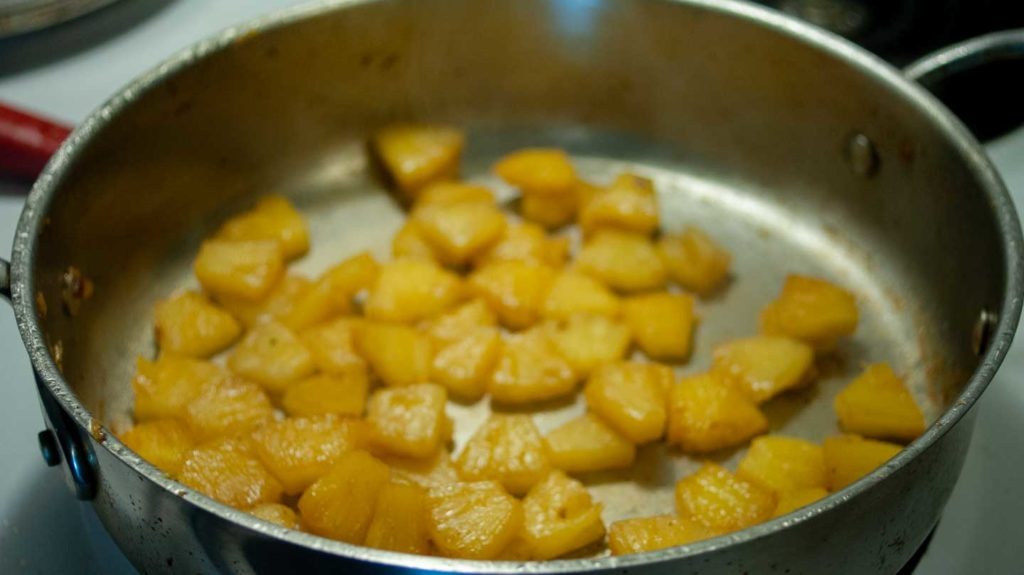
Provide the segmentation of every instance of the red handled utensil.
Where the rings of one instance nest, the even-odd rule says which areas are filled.
[[[38,176],[50,158],[70,133],[71,128],[28,112],[0,104],[0,177],[7,176],[33,179]]]

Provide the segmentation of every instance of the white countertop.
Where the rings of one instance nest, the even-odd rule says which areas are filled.
[[[294,0],[133,0],[76,22],[25,39],[17,45],[0,43],[0,100],[40,112],[70,123],[78,122],[123,84],[177,50],[220,29],[280,7],[298,3]],[[36,434],[43,427],[29,363],[15,327],[11,307],[0,304],[0,463],[0,573],[100,573],[111,575],[135,573],[102,530],[88,505],[75,501],[58,473],[46,467],[38,453]],[[1024,497],[1020,478],[1024,476],[1024,361],[1024,338],[1019,337],[1006,362],[979,404],[979,417],[967,463],[930,548],[915,573],[930,575],[1021,573],[1018,543],[1024,530]],[[988,150],[1006,180],[1018,206],[1024,205],[1024,133],[1024,128],[988,146]],[[0,181],[0,257],[8,257],[26,186]],[[18,65],[31,58],[33,66]],[[49,57],[66,49],[61,58]]]

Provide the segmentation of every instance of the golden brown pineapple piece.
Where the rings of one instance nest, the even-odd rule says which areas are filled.
[[[584,376],[601,365],[621,360],[629,350],[631,340],[629,329],[620,322],[601,315],[578,314],[563,322],[552,323],[549,327],[549,336],[559,354],[569,362],[575,373]]]
[[[842,429],[847,432],[874,438],[910,441],[919,436],[926,429],[923,415],[906,386],[887,364],[879,363],[868,366],[863,373],[840,392],[833,402]]]
[[[658,240],[657,247],[671,279],[687,290],[703,296],[709,295],[724,285],[728,280],[731,264],[731,255],[704,232],[697,228],[689,227],[677,235],[664,235]]]
[[[532,557],[543,560],[552,559],[582,548],[602,539],[605,530],[601,515],[603,506],[595,503],[586,489],[580,482],[570,478],[560,471],[554,471],[532,488],[523,500],[524,524],[523,538],[530,549]]]
[[[194,265],[195,275],[205,291],[216,296],[230,297],[248,301],[259,301],[265,298],[284,273],[284,257],[281,244],[273,240],[233,241],[213,239],[203,241]]]
[[[289,529],[297,530],[301,529],[299,518],[295,511],[284,505],[277,503],[258,504],[246,511],[252,515],[261,519]]]
[[[389,482],[390,470],[385,464],[363,451],[351,451],[342,455],[334,466],[307,489],[298,501],[298,508],[304,525],[311,533],[354,544],[363,544],[375,513],[379,494]]]
[[[344,419],[333,415],[324,415],[305,418],[292,418],[270,423],[255,431],[253,437],[256,454],[283,486],[286,494],[297,495],[330,470],[344,453],[362,448],[367,433],[364,424],[357,420]]]
[[[492,191],[485,186],[455,181],[441,181],[432,184],[422,190],[416,200],[414,208],[429,205],[437,205],[448,206],[469,203],[480,203],[490,205],[496,204],[496,200]]]
[[[433,248],[426,240],[415,223],[407,220],[393,237],[391,245],[392,255],[394,259],[422,260],[436,262],[438,258]]]
[[[623,316],[639,348],[651,358],[662,360],[683,361],[690,355],[692,334],[695,321],[692,297],[686,294],[674,294],[666,292],[661,292],[630,297],[623,302]]]
[[[369,288],[375,281],[381,267],[369,253],[364,252],[349,258],[330,268],[317,279],[314,284],[298,296],[289,310],[279,318],[281,323],[293,330],[299,331],[346,313],[350,309],[352,298],[358,293]]]
[[[488,383],[488,390],[494,402],[505,404],[523,404],[554,399],[570,394],[575,390],[577,377],[571,365],[559,353],[543,327],[536,327],[509,337],[503,344]]]
[[[522,495],[547,475],[551,468],[548,458],[546,444],[529,415],[510,415],[494,414],[481,425],[463,448],[456,461],[456,466],[462,478],[468,481],[497,480],[513,495]]]
[[[486,265],[475,271],[469,278],[469,285],[474,294],[484,300],[495,312],[504,326],[515,330],[524,329],[533,325],[539,320],[542,307],[555,275],[554,269],[547,266],[517,261],[502,261]]]
[[[405,457],[424,458],[434,454],[448,438],[446,434],[448,426],[445,408],[447,398],[446,389],[434,383],[422,383],[399,388],[378,390],[373,394],[368,405],[367,421],[370,426],[372,443],[374,447],[388,453]]]
[[[825,488],[825,466],[822,448],[817,444],[801,439],[776,435],[770,435],[757,438],[752,441],[747,453],[738,465],[737,476],[778,494],[809,488]]]
[[[585,234],[590,234],[598,230],[608,228],[648,235],[657,230],[659,222],[658,206],[653,184],[649,179],[630,174],[621,174],[606,190],[596,193],[582,208],[579,215],[580,226]]]
[[[283,392],[288,386],[311,375],[316,369],[312,355],[299,338],[282,324],[275,322],[264,322],[251,329],[232,352],[227,361],[229,369],[236,374],[260,384],[269,391],[275,393]]]
[[[494,312],[481,299],[473,299],[439,316],[425,326],[428,333],[435,342],[440,345],[452,344],[478,332],[480,328],[496,327],[497,323],[497,318]]]
[[[410,218],[418,228],[420,235],[432,248],[435,255],[446,264],[459,266],[465,264],[499,240],[506,226],[505,216],[494,203],[474,202],[464,202],[446,205],[435,203],[417,206]]]
[[[691,517],[715,531],[727,532],[742,529],[764,521],[772,517],[776,507],[776,499],[773,493],[738,477],[724,468],[714,463],[705,463],[698,471],[678,481],[675,490],[676,511],[681,515]]]
[[[273,418],[273,407],[265,392],[257,384],[234,378],[227,378],[213,385],[206,386],[199,395],[188,404],[185,415],[185,420],[195,437],[202,441],[246,433]]]
[[[287,275],[278,281],[264,299],[255,302],[233,297],[218,296],[217,301],[220,305],[245,326],[249,328],[267,319],[279,319],[288,315],[291,311],[296,301],[312,284],[307,278],[297,275]]]
[[[139,423],[120,436],[121,441],[147,461],[169,475],[174,475],[178,473],[187,454],[195,444],[192,435],[184,424],[176,419],[159,419],[149,422]]]
[[[380,273],[363,307],[367,317],[383,321],[404,322],[417,321],[433,317],[458,303],[463,298],[463,288],[461,280],[458,276],[443,269],[431,262],[419,260],[400,260],[382,266]]]
[[[552,230],[565,226],[573,221],[579,208],[579,201],[576,195],[572,191],[558,195],[532,194],[523,194],[520,203],[520,213],[523,219],[531,223],[539,225]]]
[[[441,554],[448,557],[472,559],[491,559],[497,557],[516,537],[523,525],[523,515],[521,503],[506,492],[499,483],[492,481],[481,481],[469,483],[457,483],[438,486],[430,490],[428,496],[428,529],[432,540]]]
[[[621,309],[621,303],[618,297],[604,285],[592,277],[575,271],[567,270],[559,273],[554,280],[543,304],[542,313],[546,319],[564,320],[581,313],[600,315],[611,317],[617,316]]]
[[[417,485],[397,483],[389,483],[382,488],[378,496],[375,513],[366,535],[365,546],[399,552],[418,554],[428,554],[430,550],[428,519],[427,490]]]
[[[182,465],[178,480],[204,494],[230,506],[244,509],[258,504],[279,502],[282,494],[282,486],[253,453],[253,448],[250,441],[232,438],[222,440],[196,448],[189,452]]]
[[[388,464],[392,471],[392,480],[396,482],[415,484],[429,489],[434,486],[459,482],[460,478],[448,452],[442,449],[435,452],[432,456],[425,458],[411,458],[382,455],[382,461]]]
[[[365,370],[361,372],[353,372],[343,375],[317,375],[290,385],[285,391],[280,403],[287,414],[293,417],[305,417],[332,414],[357,417],[363,414],[369,386],[368,376]]]
[[[217,233],[216,238],[232,241],[276,240],[281,246],[284,257],[289,261],[305,254],[309,248],[309,232],[304,219],[287,198],[279,195],[270,195],[261,198],[251,210],[237,215],[226,221]]]
[[[768,421],[755,403],[713,374],[701,374],[684,378],[670,389],[668,404],[669,418],[667,440],[687,453],[704,453],[739,445],[753,437],[768,432]]]
[[[900,452],[902,448],[896,444],[868,439],[855,435],[839,435],[826,438],[823,444],[827,488],[833,492],[843,488],[870,473]]]
[[[141,357],[137,358],[137,371],[132,383],[135,398],[134,407],[135,418],[139,421],[154,418],[183,417],[189,403],[199,395],[205,387],[216,384],[227,377],[227,373],[217,365],[201,360],[163,355],[155,363]]]
[[[481,267],[487,264],[502,261],[514,261],[559,267],[565,263],[568,251],[568,242],[566,238],[550,238],[540,226],[527,222],[521,223],[510,223],[505,229],[499,240],[475,258],[473,263],[477,267]]]
[[[204,295],[189,291],[183,291],[157,303],[154,310],[155,336],[156,342],[162,354],[168,354],[203,358],[208,357],[228,347],[241,333],[241,327],[231,314],[210,302]]]
[[[608,532],[608,545],[613,555],[621,555],[646,552],[682,545],[714,536],[716,533],[703,524],[690,518],[671,515],[660,515],[649,517],[626,519],[612,523]]]
[[[822,487],[810,487],[779,493],[778,502],[773,517],[779,517],[811,504],[827,496],[829,491]]]
[[[553,430],[546,437],[552,466],[570,473],[583,473],[611,469],[619,469],[629,467],[635,459],[636,449],[633,444],[621,436],[594,414],[589,413],[569,421]]]
[[[359,324],[354,332],[356,349],[367,362],[373,372],[385,385],[393,387],[405,386],[428,381],[434,352],[430,338],[425,334],[409,326],[367,321]]]
[[[790,274],[786,279],[779,297],[763,309],[761,316],[761,328],[763,333],[771,335],[783,335],[803,341],[819,350],[826,351],[834,348],[838,339],[851,334],[855,331],[859,316],[854,296],[848,291],[822,279]]]
[[[576,264],[579,270],[598,279],[615,290],[626,292],[632,292],[658,289],[664,286],[667,280],[667,272],[654,246],[648,238],[639,234],[608,229],[598,231],[585,243],[577,257]]]
[[[352,317],[343,317],[308,329],[300,334],[302,342],[311,355],[317,369],[328,374],[343,376],[354,374],[366,374],[366,361],[355,351],[354,336],[355,327],[362,320]]]
[[[663,437],[666,420],[666,396],[674,378],[669,367],[657,364],[632,362],[618,362],[597,367],[588,380],[584,392],[589,408],[598,415],[622,436],[635,444],[641,444]]]
[[[432,360],[431,378],[446,388],[455,396],[463,400],[474,401],[478,399],[484,394],[493,368],[497,361],[503,347],[498,329],[493,327],[481,327],[469,333],[463,338],[439,349]]]
[[[756,336],[730,341],[715,348],[712,370],[722,378],[755,402],[762,403],[785,391],[796,388],[808,382],[812,375],[814,354],[811,347],[797,340],[779,336]]]
[[[495,173],[509,184],[520,189],[523,195],[556,196],[571,194],[576,183],[575,170],[568,156],[563,150],[548,148],[530,148],[513,152],[501,158],[494,168]]]
[[[433,182],[454,179],[458,176],[460,161],[465,138],[459,130],[440,126],[409,124],[390,126],[380,131],[374,136],[373,145],[382,163],[406,198],[413,199],[422,188]]]

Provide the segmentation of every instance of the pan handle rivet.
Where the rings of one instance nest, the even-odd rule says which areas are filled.
[[[972,350],[976,356],[980,356],[985,353],[991,341],[992,332],[997,322],[997,318],[995,314],[986,309],[982,309],[972,332],[971,342]]]
[[[847,143],[844,155],[847,163],[853,173],[859,176],[867,178],[872,176],[877,170],[879,162],[879,158],[875,146],[869,137],[861,133],[857,133],[850,137]]]

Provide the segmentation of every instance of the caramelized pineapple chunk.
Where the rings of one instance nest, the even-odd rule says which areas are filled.
[[[635,444],[640,444],[659,439],[664,434],[666,419],[666,396],[674,378],[670,368],[657,364],[630,362],[618,362],[597,367],[588,380],[584,392],[589,408],[598,415],[622,436]]]
[[[449,265],[463,265],[495,243],[501,236],[506,226],[505,217],[496,205],[480,202],[467,202],[448,205],[440,204],[418,205],[412,214],[412,220],[417,227],[421,236],[432,248],[434,253],[440,260]]]
[[[826,471],[827,488],[833,492],[843,488],[875,470],[901,451],[901,446],[886,442],[866,439],[856,435],[839,435],[826,438],[823,444],[823,452]]]
[[[566,238],[559,238],[549,237],[541,227],[528,222],[507,225],[500,239],[475,258],[473,263],[477,267],[481,267],[487,264],[502,261],[515,261],[557,267],[564,264],[568,253],[568,242]]]
[[[552,559],[582,548],[601,539],[606,531],[601,517],[602,505],[595,504],[584,485],[559,471],[554,471],[531,489],[522,502],[524,517],[524,539],[528,546],[532,557],[543,560]]]
[[[447,427],[445,409],[447,398],[445,388],[431,383],[422,383],[400,388],[379,390],[372,395],[368,406],[367,421],[370,426],[374,447],[388,453],[405,457],[424,458],[436,452],[447,439],[446,434]]]
[[[564,322],[552,323],[549,327],[549,336],[559,354],[567,360],[577,374],[586,375],[599,366],[621,360],[628,352],[631,340],[629,329],[620,322],[598,315],[577,314]]]
[[[268,319],[279,319],[286,316],[290,313],[296,301],[312,284],[307,278],[297,275],[287,275],[275,284],[265,299],[255,302],[232,297],[218,296],[217,302],[241,323],[248,328]]]
[[[261,519],[292,530],[300,530],[301,528],[298,516],[295,511],[284,505],[277,503],[258,504],[246,511],[252,515]]]
[[[491,559],[496,557],[515,539],[523,524],[523,513],[521,503],[506,492],[499,483],[492,481],[481,481],[469,483],[457,483],[438,486],[430,490],[428,496],[428,529],[431,539],[441,554],[448,557],[472,559]]]
[[[211,356],[231,345],[241,333],[241,326],[230,314],[212,303],[203,295],[184,290],[155,305],[154,317],[156,342],[162,353],[203,358]]]
[[[373,139],[373,146],[383,165],[406,198],[413,199],[422,188],[433,182],[457,178],[465,137],[459,130],[447,127],[411,124],[390,126],[378,132]]]
[[[727,283],[731,265],[731,255],[711,239],[708,235],[698,228],[689,227],[677,235],[664,235],[658,240],[657,248],[671,279],[687,290],[703,296],[709,295]]]
[[[468,441],[456,461],[456,466],[462,478],[468,481],[493,480],[499,481],[513,495],[522,495],[547,475],[551,468],[548,458],[546,443],[529,416],[493,414],[482,424]]]
[[[715,348],[712,371],[757,403],[762,403],[783,392],[801,386],[809,380],[813,369],[814,354],[811,347],[797,340],[778,336],[755,336],[725,343]]]
[[[714,536],[716,533],[703,524],[690,518],[671,515],[661,515],[649,517],[628,519],[612,523],[608,532],[608,545],[613,555],[621,555],[646,552],[682,545]]]
[[[356,349],[368,363],[371,369],[384,384],[393,387],[405,386],[428,381],[434,352],[432,344],[428,336],[413,328],[403,325],[367,321],[358,325],[354,333]]]
[[[433,248],[423,236],[416,224],[411,221],[406,221],[397,233],[393,236],[391,245],[392,255],[395,259],[420,260],[436,262],[438,257]]]
[[[383,321],[406,322],[418,321],[432,317],[453,306],[463,297],[462,283],[459,277],[430,262],[419,260],[400,260],[382,266],[380,273],[363,307],[367,317]]]
[[[216,296],[231,297],[247,301],[259,301],[266,297],[284,273],[284,257],[281,244],[273,240],[235,241],[214,239],[204,241],[194,264],[195,275],[205,291]]]
[[[590,234],[599,229],[608,228],[648,235],[657,230],[659,223],[657,204],[653,183],[648,179],[630,174],[619,175],[607,190],[595,194],[582,208],[579,215],[580,226],[585,234]]]
[[[185,420],[193,434],[200,440],[206,440],[237,435],[250,431],[273,417],[273,407],[265,392],[257,384],[237,379],[229,378],[205,387],[200,394],[188,404],[185,415]]]
[[[227,377],[227,373],[217,365],[205,361],[163,355],[155,363],[141,357],[137,358],[137,372],[131,383],[135,398],[134,407],[134,415],[137,420],[144,420],[154,418],[183,417],[189,403],[197,397],[206,387],[216,384]]]
[[[281,316],[280,322],[292,330],[299,331],[346,313],[350,309],[352,298],[358,293],[369,288],[375,281],[381,267],[369,253],[363,252],[347,259],[329,269],[317,279],[309,289],[303,291],[296,299],[290,310]]]
[[[712,463],[705,463],[698,471],[677,482],[675,490],[676,511],[681,515],[692,517],[713,530],[725,532],[742,529],[764,521],[772,517],[776,507],[776,499],[773,493],[738,477],[719,465]]]
[[[357,420],[346,420],[333,415],[324,415],[305,418],[292,418],[270,423],[255,431],[253,437],[256,453],[262,462],[283,485],[285,493],[292,495],[298,494],[327,472],[338,461],[342,454],[362,447],[366,433],[362,423]]]
[[[292,417],[305,417],[332,414],[357,417],[363,414],[369,386],[369,380],[365,369],[360,372],[353,372],[342,375],[317,375],[290,385],[285,391],[281,400],[281,404],[285,412]]]
[[[686,453],[704,453],[739,445],[753,437],[765,433],[768,429],[768,421],[755,403],[713,374],[702,374],[685,378],[673,386],[669,394],[668,406],[669,418],[667,436],[668,442],[678,446]]]
[[[154,421],[137,424],[120,436],[122,442],[144,459],[169,475],[174,475],[178,473],[187,454],[195,444],[192,435],[184,424],[176,419],[159,419]]]
[[[314,363],[319,370],[327,374],[346,376],[354,374],[366,374],[366,363],[356,351],[354,341],[354,330],[361,319],[349,317],[343,317],[306,330],[300,334],[302,342],[311,355]]]
[[[572,222],[578,211],[579,201],[575,194],[570,192],[558,195],[532,194],[523,194],[520,203],[520,211],[522,218],[528,222],[534,223],[552,230],[562,227]]]
[[[509,337],[503,344],[488,383],[488,389],[494,402],[506,404],[524,404],[555,399],[572,393],[576,386],[577,377],[571,365],[559,353],[543,327],[536,327],[529,330]]]
[[[543,304],[542,313],[546,319],[564,320],[581,313],[616,317],[622,308],[619,298],[601,283],[592,277],[578,272],[567,270],[559,273],[554,280]]]
[[[773,517],[779,517],[811,504],[827,496],[829,491],[822,487],[810,487],[790,491],[786,491],[779,493],[778,502]]]
[[[422,190],[416,200],[415,207],[431,205],[447,206],[471,203],[490,205],[494,205],[496,201],[493,192],[488,188],[483,186],[454,181],[441,181],[432,184]]]
[[[473,299],[441,315],[425,325],[427,332],[434,341],[440,345],[452,344],[478,332],[480,328],[488,328],[497,326],[497,318],[494,312],[481,299]]]
[[[609,229],[596,232],[584,245],[577,257],[576,262],[579,270],[592,276],[614,289],[625,292],[652,290],[663,287],[667,279],[667,272],[651,241],[643,235]]]
[[[289,260],[294,259],[305,254],[309,248],[309,231],[303,218],[286,197],[278,195],[269,195],[260,199],[252,209],[235,216],[225,222],[215,236],[219,239],[234,241],[271,240],[277,241],[281,246],[284,257]]]
[[[291,384],[311,375],[316,369],[312,355],[297,336],[278,322],[264,322],[251,329],[230,355],[227,361],[228,367],[232,372],[258,383],[271,392],[278,393],[282,392]]]
[[[399,552],[418,554],[428,554],[430,550],[428,519],[427,490],[417,485],[394,483],[389,483],[382,488],[378,496],[375,513],[366,535],[365,546]]]
[[[748,452],[740,462],[736,472],[738,476],[776,494],[808,488],[825,488],[825,468],[823,452],[821,446],[802,439],[775,435],[771,435],[754,439],[751,443]]]
[[[761,328],[763,333],[771,335],[782,335],[801,340],[819,350],[826,351],[834,348],[838,339],[851,334],[855,331],[859,317],[855,299],[851,293],[833,284],[821,279],[790,274],[786,279],[779,297],[763,309],[761,316]]]
[[[233,507],[246,508],[259,504],[279,502],[282,492],[282,486],[252,452],[252,446],[247,440],[225,439],[200,447],[189,452],[184,461],[178,479],[184,484],[210,497]]]
[[[486,390],[492,370],[501,352],[502,344],[498,329],[493,327],[479,327],[462,338],[439,349],[433,359],[431,374],[432,379],[446,388],[455,396],[465,400],[474,401],[480,398]]]
[[[432,456],[425,458],[410,458],[382,455],[382,459],[391,468],[393,481],[418,485],[422,487],[429,488],[439,485],[454,483],[461,481],[457,471],[452,462],[448,451],[442,449],[435,452]]]
[[[511,153],[501,158],[494,168],[495,173],[509,184],[520,189],[524,195],[558,196],[571,194],[577,180],[574,168],[568,156],[563,150],[548,148],[528,148]]]
[[[690,354],[692,334],[695,321],[693,309],[693,299],[690,295],[661,292],[630,297],[625,300],[623,306],[623,315],[626,323],[629,327],[638,346],[645,354],[654,359],[680,361],[686,359]]]
[[[878,363],[867,367],[863,373],[840,392],[833,402],[842,429],[847,432],[874,438],[910,441],[919,436],[926,429],[923,415],[906,386],[886,363]]]
[[[341,456],[332,468],[305,491],[297,503],[304,526],[312,533],[353,544],[363,544],[375,514],[379,494],[389,482],[390,470],[385,464],[363,451],[349,451]]]
[[[633,444],[621,436],[594,414],[586,414],[569,421],[550,432],[546,437],[551,462],[554,467],[570,473],[580,473],[629,467],[635,459],[636,449]]]
[[[516,330],[528,328],[540,319],[540,312],[556,272],[551,267],[516,261],[504,261],[489,264],[475,271],[469,278],[470,289],[493,309],[504,326]]]

